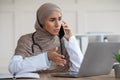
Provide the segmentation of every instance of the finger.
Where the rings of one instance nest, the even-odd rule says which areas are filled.
[[[66,60],[61,58],[57,58],[56,61],[56,62],[66,64]]]
[[[63,66],[67,63],[60,62],[57,64],[61,64],[59,65]]]
[[[63,28],[64,27],[68,27],[68,24],[64,21],[62,21]]]
[[[65,56],[60,54],[56,54],[56,58],[57,57],[64,59],[65,57]]]
[[[58,51],[58,47],[56,47],[50,51],[56,51],[54,52]]]
[[[64,61],[55,62],[59,65],[62,66],[64,66],[66,63],[66,61],[62,62]]]
[[[65,24],[67,23],[63,20],[62,23]]]
[[[62,60],[58,62],[61,63],[65,65],[66,64],[66,60]]]
[[[56,65],[63,66],[65,65],[61,63],[59,63]]]

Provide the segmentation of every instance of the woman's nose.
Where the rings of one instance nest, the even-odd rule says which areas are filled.
[[[58,27],[59,27],[60,23],[59,21],[56,21],[55,26]]]

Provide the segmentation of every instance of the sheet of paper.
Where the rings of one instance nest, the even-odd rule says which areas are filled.
[[[16,74],[15,76],[15,78],[40,78],[40,75],[36,73],[18,73],[20,74]],[[11,74],[0,74],[0,79],[11,78],[13,78],[14,76]]]
[[[13,78],[13,75],[11,74],[0,74],[0,79],[9,78]]]

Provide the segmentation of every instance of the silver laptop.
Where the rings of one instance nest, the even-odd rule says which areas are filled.
[[[52,76],[57,77],[72,77],[70,78],[79,77],[87,77],[91,76],[104,75],[109,74],[112,69],[113,65],[115,61],[115,59],[113,57],[113,53],[119,50],[120,48],[120,43],[115,42],[117,43],[107,42],[108,43],[100,42],[90,42],[92,43],[88,43],[88,46],[86,52],[84,56],[84,58],[78,73],[73,72],[61,73],[55,73],[51,74]]]

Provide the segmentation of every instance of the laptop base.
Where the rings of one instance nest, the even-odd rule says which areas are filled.
[[[51,76],[56,77],[57,77],[70,78],[76,78],[80,77],[77,72],[69,72],[65,73],[55,73],[51,74]]]

